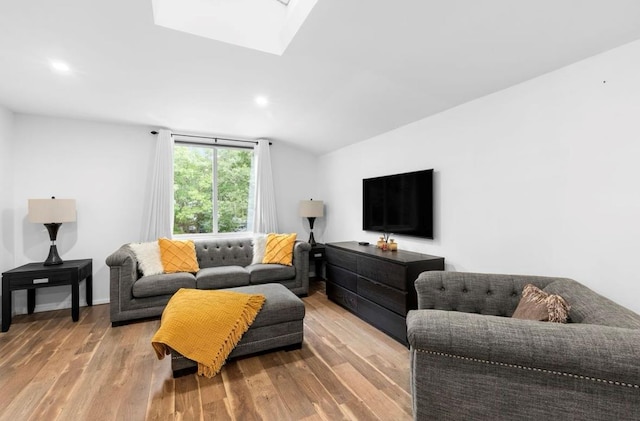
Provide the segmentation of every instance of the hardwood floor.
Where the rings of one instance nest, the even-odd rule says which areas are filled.
[[[407,348],[328,300],[320,282],[313,281],[311,294],[304,299],[306,309],[303,349],[288,352],[282,351],[231,361],[212,379],[191,375],[173,379],[169,359],[157,360],[149,341],[159,325],[159,319],[111,328],[108,305],[81,308],[80,319],[76,324],[71,321],[70,310],[57,311],[15,316],[9,332],[0,334],[0,419],[13,421],[30,420],[282,420],[400,420],[412,418],[409,384],[409,360]]]

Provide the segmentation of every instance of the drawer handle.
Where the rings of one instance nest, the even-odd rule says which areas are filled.
[[[322,257],[322,253],[316,253],[315,255],[314,253],[314,257]]]
[[[33,284],[41,284],[48,283],[49,281],[49,279],[47,278],[40,278],[36,279],[33,279]]]

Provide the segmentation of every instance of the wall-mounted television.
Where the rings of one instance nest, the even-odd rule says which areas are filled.
[[[419,237],[433,239],[433,169],[405,173],[363,179],[363,230]]]

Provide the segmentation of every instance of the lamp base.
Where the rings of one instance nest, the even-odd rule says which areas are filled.
[[[46,266],[57,265],[62,264],[63,262],[58,253],[57,248],[55,244],[56,239],[58,230],[62,223],[46,223],[44,224],[48,231],[51,242],[51,244],[48,257],[43,264]]]
[[[316,246],[317,243],[316,243],[313,232],[312,230],[310,233],[310,236],[308,242],[311,246]]]
[[[58,253],[57,248],[55,244],[52,244],[50,247],[49,254],[47,258],[43,264],[46,266],[59,265],[63,263],[63,261],[60,257]]]
[[[314,238],[313,232],[314,224],[316,217],[308,217],[308,219],[310,227],[310,236],[308,242],[310,245],[314,246],[317,244]]]

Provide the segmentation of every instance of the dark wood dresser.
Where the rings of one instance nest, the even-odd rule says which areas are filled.
[[[344,307],[361,318],[402,343],[407,344],[406,331],[406,315],[409,310],[418,308],[414,283],[421,272],[432,270],[444,270],[444,258],[435,256],[405,251],[384,251],[374,246],[364,246],[354,242],[326,243],[327,282],[326,287],[328,298]]]

